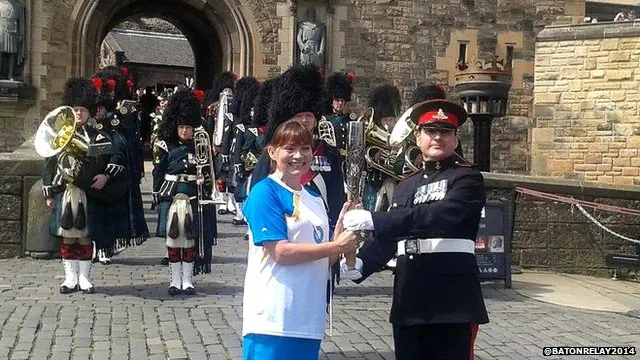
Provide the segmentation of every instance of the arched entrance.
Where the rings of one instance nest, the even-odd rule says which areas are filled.
[[[210,87],[214,76],[222,71],[231,70],[241,75],[252,74],[254,39],[246,20],[236,5],[227,0],[184,0],[180,1],[172,0],[99,0],[77,2],[71,17],[73,22],[72,35],[72,74],[77,75],[87,75],[95,72],[98,62],[100,45],[105,36],[115,25],[128,18],[140,15],[162,18],[174,24],[188,39],[193,50],[195,63],[195,87],[205,89]]]

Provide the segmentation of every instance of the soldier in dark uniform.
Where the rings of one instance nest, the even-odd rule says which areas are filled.
[[[156,200],[158,213],[156,236],[165,238],[171,272],[171,279],[168,292],[172,296],[181,293],[190,295],[195,294],[192,276],[211,272],[212,247],[217,236],[216,217],[213,205],[198,205],[198,188],[201,184],[202,199],[210,199],[213,180],[209,166],[203,166],[201,175],[197,168],[194,132],[206,131],[202,126],[200,106],[196,97],[189,89],[182,89],[173,94],[165,111],[157,143],[160,158],[153,170],[153,196]],[[199,208],[203,211],[202,235],[199,229]],[[199,244],[201,238],[203,243]]]
[[[351,210],[344,215],[344,229],[371,230],[375,232],[375,239],[365,243],[358,254],[354,268],[349,267],[343,259],[341,263],[343,275],[359,283],[383,265],[379,252],[385,243],[398,242],[398,260],[394,285],[394,295],[390,319],[393,325],[396,359],[401,360],[442,359],[473,359],[473,346],[479,324],[488,323],[488,318],[481,289],[474,249],[481,213],[485,203],[484,181],[480,172],[471,164],[459,161],[454,152],[456,145],[456,130],[467,118],[466,112],[457,104],[443,100],[433,100],[418,104],[408,110],[410,117],[418,126],[416,138],[424,159],[424,169],[401,182],[395,190],[391,212],[370,212],[366,210]]]
[[[244,143],[249,133],[248,128],[251,123],[251,110],[253,106],[253,101],[257,93],[259,87],[259,83],[253,76],[245,76],[236,82],[234,90],[234,100],[232,107],[233,119],[234,119],[232,131],[234,135],[231,147],[231,162],[233,167],[230,171],[230,177],[232,180],[234,190],[233,195],[235,204],[236,213],[232,221],[235,226],[246,225],[242,211],[242,205],[247,196],[247,181],[248,177],[242,159]]]
[[[263,138],[266,130],[267,118],[267,113],[278,78],[266,80],[262,83],[253,102],[253,107],[251,113],[251,124],[249,127],[246,139],[242,149],[241,159],[244,165],[245,170],[250,174],[247,182],[248,193],[251,187],[253,172],[264,149],[263,142]]]
[[[401,113],[402,102],[399,90],[396,86],[390,84],[386,84],[375,88],[369,98],[368,106],[374,109],[374,113],[373,120],[374,124],[386,134],[390,134],[397,120]],[[383,185],[392,186],[395,182],[390,175],[372,167],[371,164],[367,164],[367,177],[365,183],[364,193],[363,197],[364,207],[370,210],[374,210],[378,199],[379,192]],[[393,173],[393,168],[389,167],[388,172]]]
[[[129,100],[130,94],[124,74],[128,74],[128,70],[110,66],[96,72],[92,78],[94,86],[100,85],[98,99],[98,114],[105,116],[96,116],[97,123],[111,132],[112,136],[125,144],[125,152],[128,186],[126,190],[126,195],[123,199],[123,210],[126,215],[122,221],[128,225],[129,230],[127,235],[117,239],[115,243],[107,247],[100,247],[96,254],[96,260],[104,264],[110,264],[112,256],[118,251],[127,247],[140,245],[149,238],[149,232],[144,213],[142,197],[140,185],[142,176],[144,175],[143,146],[138,123],[138,114],[135,101]]]
[[[345,138],[347,122],[357,120],[356,113],[345,113],[345,107],[347,102],[351,101],[351,97],[353,90],[353,84],[355,77],[354,73],[345,74],[337,72],[327,78],[325,85],[325,93],[330,103],[330,113],[322,117],[321,121],[326,120],[332,124],[336,145],[344,157],[346,153],[346,145]]]
[[[218,214],[222,215],[236,212],[232,202],[233,196],[227,184],[232,182],[227,177],[230,165],[229,156],[231,140],[230,133],[232,126],[230,119],[225,118],[224,124],[222,124],[223,129],[222,142],[217,144],[215,138],[218,112],[222,111],[220,101],[221,95],[224,93],[233,95],[234,85],[237,79],[237,74],[228,71],[220,74],[213,81],[212,88],[205,93],[204,105],[205,113],[205,122],[204,126],[210,134],[214,149],[214,155],[215,169],[218,179],[216,179],[218,190],[224,193],[227,203],[219,206],[218,210]]]
[[[65,280],[60,289],[60,293],[69,293],[79,289],[86,293],[91,293],[95,291],[90,279],[94,240],[98,249],[104,249],[115,243],[116,239],[127,236],[128,229],[126,221],[122,222],[122,215],[126,216],[126,207],[123,212],[122,194],[126,193],[127,179],[125,145],[100,124],[89,120],[95,115],[96,107],[97,91],[91,81],[80,78],[72,78],[66,82],[62,105],[73,107],[76,120],[76,135],[85,141],[88,148],[85,159],[80,161],[81,165],[77,174],[70,175],[60,170],[59,164],[65,164],[66,149],[54,156],[46,158],[43,174],[43,191],[47,206],[53,210],[50,221],[50,231],[53,236],[62,238],[61,254],[65,271]]]

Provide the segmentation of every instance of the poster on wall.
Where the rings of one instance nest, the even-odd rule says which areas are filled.
[[[511,288],[511,262],[510,264],[512,234],[511,221],[506,204],[496,201],[487,201],[481,217],[478,235],[476,241],[475,248],[475,252],[480,274],[480,280],[497,280],[504,279],[506,288]]]

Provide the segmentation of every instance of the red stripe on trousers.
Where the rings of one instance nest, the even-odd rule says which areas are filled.
[[[470,347],[469,355],[470,353],[470,360],[474,360],[474,346],[477,335],[479,329],[479,325],[476,323],[472,323],[470,324],[471,328],[471,332]]]

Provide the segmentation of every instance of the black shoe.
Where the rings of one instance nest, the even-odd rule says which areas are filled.
[[[83,289],[82,292],[85,294],[94,294],[95,292],[95,288],[93,287],[91,287],[87,289]]]
[[[60,293],[63,294],[69,294],[74,292],[78,290],[78,286],[70,288],[64,285],[62,285],[59,290]]]
[[[168,290],[169,295],[172,296],[179,295],[181,292],[181,290],[175,287],[170,287]]]
[[[106,265],[110,265],[112,263],[111,259],[106,259],[102,261],[100,261],[101,264]]]
[[[187,295],[195,295],[196,293],[195,289],[192,287],[190,287],[184,290],[183,291],[184,294]]]
[[[246,221],[243,219],[235,219],[235,217],[232,221],[233,225],[239,226],[246,225],[247,225]]]
[[[243,237],[245,241],[248,241],[249,240],[249,236],[248,233],[243,236]]]
[[[161,265],[168,265],[169,263],[169,258],[167,257],[163,257],[161,261]]]
[[[219,209],[218,212],[219,215],[225,215],[231,213],[226,209]]]

